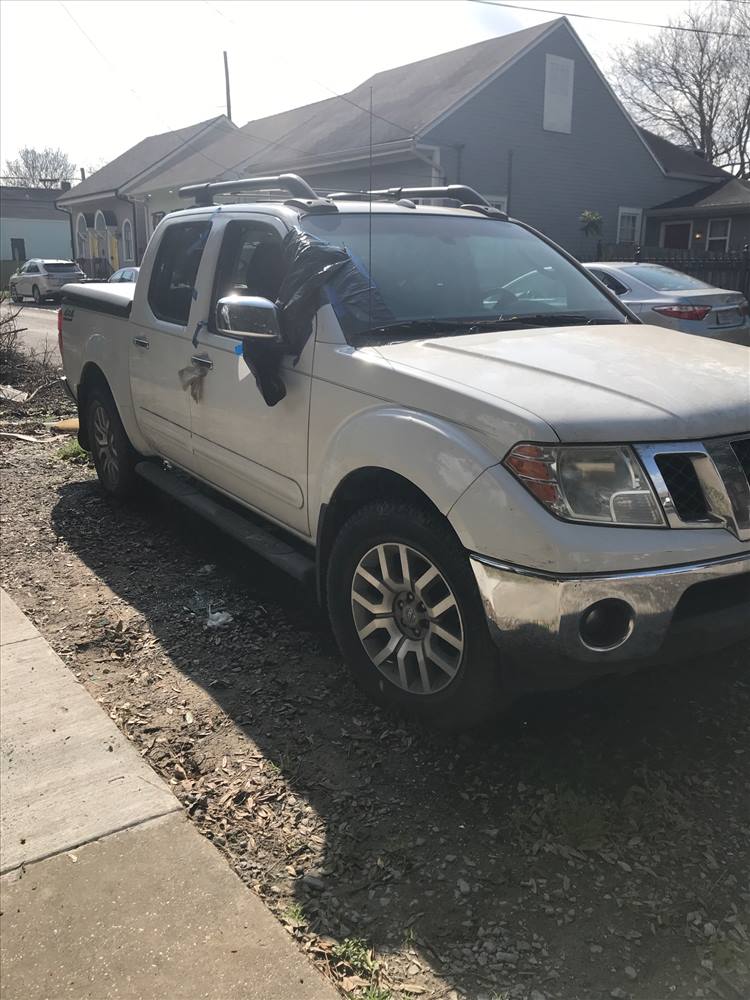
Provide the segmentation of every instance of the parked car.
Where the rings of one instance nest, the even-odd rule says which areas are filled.
[[[30,259],[9,278],[9,288],[12,300],[20,303],[24,297],[33,297],[35,304],[40,304],[46,299],[60,297],[62,287],[66,284],[80,282],[85,279],[85,274],[74,261],[64,260]]]
[[[125,267],[117,270],[107,279],[109,283],[129,283],[134,282],[137,280],[139,269],[138,267]]]
[[[739,292],[718,288],[692,276],[662,265],[650,263],[618,262],[592,262],[584,265],[601,281],[646,322],[703,336],[750,345],[750,312],[746,298]]]
[[[165,217],[151,237],[136,284],[68,287],[58,319],[64,368],[79,409],[81,446],[91,451],[103,490],[120,498],[146,480],[297,579],[315,585],[346,662],[360,687],[378,702],[455,729],[475,723],[522,691],[567,687],[589,679],[723,646],[750,634],[750,421],[747,350],[642,324],[583,268],[537,232],[492,208],[476,191],[458,186],[377,193],[369,211],[360,194],[321,198],[302,179],[290,175],[183,188],[199,205]],[[289,188],[290,201],[212,206],[213,191],[241,193],[269,186]],[[459,209],[414,204],[428,197],[460,200]]]

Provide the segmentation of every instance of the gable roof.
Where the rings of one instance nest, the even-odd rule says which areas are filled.
[[[0,219],[32,219],[60,221],[67,225],[68,221],[65,215],[54,206],[61,193],[60,189],[52,189],[32,187],[8,186],[0,186]]]
[[[678,176],[686,176],[691,178],[726,179],[733,176],[726,171],[712,164],[697,154],[674,144],[662,137],[641,126],[637,126],[638,130],[667,175]]]
[[[234,128],[224,114],[183,128],[147,137],[108,163],[74,187],[62,197],[58,197],[58,202],[63,205],[83,198],[117,191],[121,187],[144,172],[156,166],[162,160],[193,141],[213,126],[226,122],[227,129]]]
[[[409,144],[437,120],[504,69],[527,49],[565,20],[560,19],[487,40],[378,73],[347,93],[249,122],[239,130],[240,135],[225,136],[198,153],[150,178],[148,190],[241,175],[249,165],[259,170],[333,157],[344,152],[369,148],[370,137],[370,88],[373,102],[372,144],[380,150],[396,143]],[[222,163],[224,173],[211,169],[211,159]]]
[[[733,214],[750,214],[750,183],[732,177],[720,185],[712,184],[655,206],[648,212],[669,212],[680,209],[690,208],[696,211],[728,211]]]

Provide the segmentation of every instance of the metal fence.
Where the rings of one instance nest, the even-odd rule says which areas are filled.
[[[750,245],[746,244],[743,250],[698,254],[660,248],[636,246],[632,244],[609,244],[599,243],[597,247],[597,260],[606,261],[619,261],[631,259],[635,262],[660,264],[694,276],[714,286],[742,292],[746,297],[750,297]]]

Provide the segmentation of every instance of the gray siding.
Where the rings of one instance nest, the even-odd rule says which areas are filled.
[[[425,142],[440,145],[443,166],[449,182],[460,180],[487,194],[509,195],[509,213],[536,227],[573,252],[591,252],[596,242],[581,235],[578,219],[583,210],[599,211],[604,221],[603,241],[612,243],[617,239],[618,206],[642,208],[645,214],[649,207],[705,186],[705,182],[682,181],[666,178],[567,29],[562,25],[546,39],[423,137]],[[544,104],[545,58],[548,53],[575,60],[572,134],[543,131],[542,127]],[[457,146],[463,145],[459,178]]]
[[[373,163],[372,181],[374,189],[378,189],[402,186],[423,186],[432,184],[432,167],[422,160],[415,157],[407,160],[389,163]],[[305,179],[320,193],[347,190],[357,191],[369,189],[370,179],[368,163],[364,162],[360,167],[335,170],[317,173],[309,171],[304,172]]]

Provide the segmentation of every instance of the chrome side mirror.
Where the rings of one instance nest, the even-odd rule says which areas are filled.
[[[216,308],[216,326],[217,332],[224,335],[249,337],[268,342],[281,343],[281,334],[276,306],[268,299],[262,297],[233,295],[219,299]]]

